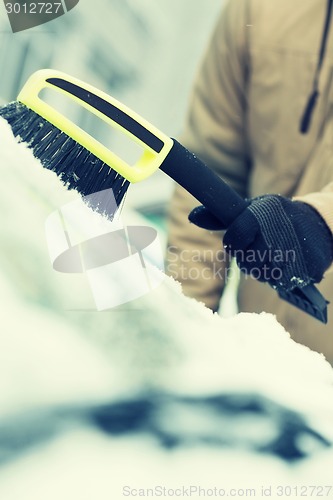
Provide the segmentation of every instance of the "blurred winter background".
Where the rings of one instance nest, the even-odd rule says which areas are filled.
[[[238,315],[225,319],[213,314],[194,301],[184,297],[176,283],[162,276],[162,283],[146,295],[108,310],[98,311],[86,275],[58,273],[51,266],[44,226],[51,214],[79,198],[68,192],[51,172],[44,170],[24,146],[18,145],[5,121],[0,120],[1,217],[0,280],[1,313],[0,346],[0,500],[104,500],[129,496],[143,496],[223,496],[266,496],[296,498],[300,496],[333,496],[333,371],[321,356],[293,342],[271,315]],[[83,0],[74,10],[46,25],[13,35],[3,6],[0,10],[0,99],[4,103],[14,99],[29,75],[36,70],[48,67],[61,70],[87,81],[120,99],[172,137],[180,134],[192,78],[222,2],[216,0]],[[165,215],[173,183],[161,173],[130,189],[122,216],[124,225],[147,225],[156,229],[158,243],[165,244]],[[132,156],[131,146],[119,137],[108,133],[95,121],[76,107],[73,117],[84,128],[99,135],[121,154]],[[135,283],[136,277],[127,269],[114,281],[119,293]]]

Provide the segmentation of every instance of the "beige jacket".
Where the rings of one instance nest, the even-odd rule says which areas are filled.
[[[181,142],[201,158],[243,196],[250,197],[265,193],[277,193],[288,196],[297,196],[314,206],[322,215],[333,232],[333,25],[331,28],[319,82],[320,97],[314,110],[310,130],[303,136],[299,131],[299,125],[310,93],[317,63],[326,12],[326,0],[225,0],[223,9],[197,75],[191,97],[188,116]],[[217,309],[225,279],[226,258],[221,249],[221,234],[207,232],[188,223],[188,212],[199,203],[177,185],[170,207],[168,266],[169,273],[182,282],[184,292],[204,302],[213,309]],[[263,310],[273,312],[297,340],[324,353],[333,363],[333,331],[281,300],[270,287],[249,279],[243,279],[239,297],[240,310],[259,312]],[[333,273],[328,273],[321,285],[328,299],[333,303]],[[329,312],[332,326],[333,307]]]

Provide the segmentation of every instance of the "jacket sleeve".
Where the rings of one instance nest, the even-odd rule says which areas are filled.
[[[247,98],[246,91],[246,83],[248,67],[247,48],[247,31],[250,27],[247,18],[248,0],[226,0],[196,77],[190,99],[189,108],[184,130],[180,140],[187,148],[195,153],[244,197],[247,192],[247,176],[249,164],[245,134]]]
[[[247,177],[249,166],[245,134],[246,106],[247,50],[246,48],[248,24],[246,11],[248,0],[226,0],[196,76],[191,95],[185,127],[180,140],[188,149],[192,151],[244,197],[247,191]],[[189,211],[199,203],[180,186],[176,186],[174,195],[170,203],[169,212],[167,271],[182,283],[184,293],[201,301],[213,309],[217,309],[222,292],[225,273],[222,269],[228,259],[221,259],[221,233],[211,233],[190,224],[188,218]]]

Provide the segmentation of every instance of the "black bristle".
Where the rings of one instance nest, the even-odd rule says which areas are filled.
[[[22,142],[26,143],[36,157],[44,167],[56,173],[68,190],[74,189],[81,195],[88,198],[88,204],[96,211],[112,219],[115,212],[114,199],[118,208],[121,203],[129,186],[129,182],[122,176],[85,148],[49,122],[20,102],[13,102],[0,108],[0,114],[10,125],[15,136]],[[112,190],[114,198],[107,193],[103,195],[100,191]],[[90,196],[96,193],[100,193],[95,196]]]

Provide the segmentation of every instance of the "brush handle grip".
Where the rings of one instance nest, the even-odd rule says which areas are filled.
[[[190,193],[200,202],[227,227],[235,220],[238,215],[245,210],[249,203],[240,196],[197,157],[178,142],[173,139],[174,143],[172,148],[168,155],[159,168],[162,170]],[[281,298],[324,323],[327,323],[327,301],[312,283],[302,288],[296,287],[292,291],[276,290]]]
[[[159,168],[162,170],[183,187],[200,202],[227,227],[231,224],[242,211],[248,206],[248,202],[243,199],[239,194],[227,184],[214,172],[210,169],[197,157],[173,138],[174,144],[167,157]]]

